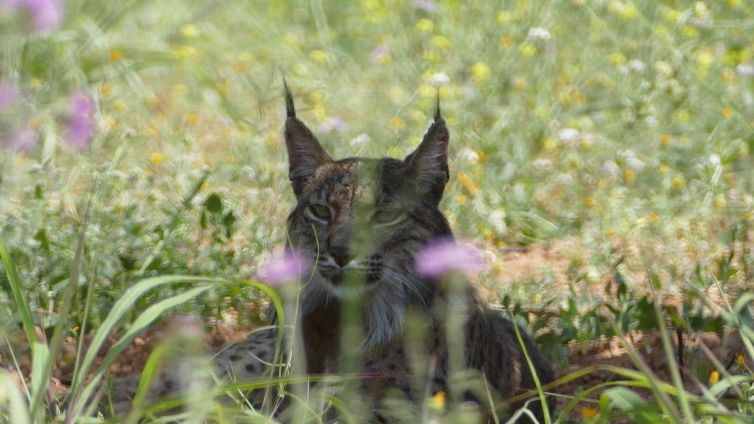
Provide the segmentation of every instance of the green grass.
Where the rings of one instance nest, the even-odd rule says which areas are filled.
[[[191,311],[209,319],[237,315],[242,325],[255,326],[266,294],[246,282],[265,258],[285,242],[284,220],[292,201],[282,137],[284,75],[292,88],[300,117],[309,124],[334,156],[402,156],[412,151],[430,122],[437,85],[451,134],[451,181],[441,206],[458,234],[485,247],[494,264],[476,282],[532,332],[560,370],[569,363],[568,341],[587,343],[602,336],[628,338],[637,331],[658,333],[670,367],[679,358],[671,346],[679,333],[689,336],[705,331],[740,337],[742,366],[699,349],[686,349],[687,377],[672,371],[667,381],[658,381],[640,352],[627,352],[634,369],[595,367],[617,377],[592,386],[571,386],[554,418],[608,422],[619,417],[696,422],[752,422],[754,376],[747,366],[754,358],[751,289],[754,285],[754,77],[745,71],[754,65],[754,8],[745,0],[696,1],[614,0],[437,2],[433,13],[415,7],[413,1],[123,1],[67,0],[62,27],[46,34],[34,33],[23,13],[0,12],[0,82],[20,87],[23,99],[0,111],[0,144],[22,127],[36,135],[35,147],[19,153],[0,147],[0,337],[0,363],[13,370],[14,356],[32,358],[29,393],[0,372],[0,422],[43,421],[87,414],[83,404],[71,410],[44,395],[54,358],[75,363],[77,379],[96,369],[100,377],[107,365],[92,367],[97,345],[113,331],[120,339],[109,361],[145,327],[170,312]],[[554,247],[567,266],[513,281],[504,249],[523,246]],[[86,91],[95,102],[96,134],[87,148],[79,151],[66,143],[69,94]],[[61,340],[86,332],[98,341],[71,359],[60,352]],[[239,400],[226,414],[260,418]],[[228,421],[218,400],[207,413],[213,421]],[[94,385],[78,379],[73,391],[94,390]],[[693,378],[693,389],[684,389],[682,378]]]

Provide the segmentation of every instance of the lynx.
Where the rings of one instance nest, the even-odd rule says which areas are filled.
[[[289,164],[289,179],[297,202],[287,219],[288,249],[308,258],[315,267],[302,281],[298,321],[303,341],[306,373],[310,375],[338,374],[349,356],[356,361],[357,374],[362,375],[357,390],[370,402],[371,420],[392,421],[385,400],[396,394],[414,402],[420,401],[428,394],[454,391],[449,376],[449,351],[445,328],[450,291],[441,279],[422,277],[415,269],[416,256],[421,249],[434,241],[453,237],[449,224],[438,207],[449,178],[448,156],[449,130],[440,112],[439,97],[434,119],[419,146],[404,159],[386,158],[375,159],[356,157],[334,160],[306,125],[297,118],[292,95],[285,85],[286,117],[284,134]],[[459,293],[468,312],[463,322],[462,347],[464,367],[476,372],[498,399],[507,399],[536,386],[513,323],[487,307],[467,283]],[[219,374],[248,378],[264,374],[272,357],[273,332],[265,331],[229,347],[215,357]],[[520,335],[540,384],[553,381],[553,371],[542,353],[530,337],[520,329]],[[411,357],[408,329],[411,318],[421,323],[419,343],[430,360],[418,361]],[[482,405],[487,402],[487,396],[468,389],[461,395]],[[361,339],[351,343],[355,350],[343,351],[343,338],[360,333]],[[529,409],[542,421],[543,409],[538,399],[528,403]],[[168,386],[174,387],[176,378],[165,371],[161,377]],[[346,313],[346,305],[356,305],[357,317]],[[156,387],[153,396],[171,392],[170,388]],[[509,414],[524,404],[520,402],[510,406]],[[417,388],[416,381],[426,381],[424,387]],[[357,333],[352,332],[353,322],[357,322]]]

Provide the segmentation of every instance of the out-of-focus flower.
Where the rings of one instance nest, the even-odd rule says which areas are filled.
[[[546,170],[551,168],[552,164],[552,162],[548,159],[544,158],[540,158],[532,162],[532,165],[536,168],[542,170]]]
[[[712,167],[716,167],[721,165],[721,157],[717,154],[711,154],[709,158],[709,162]]]
[[[418,253],[415,262],[416,271],[422,276],[436,278],[453,271],[470,272],[477,272],[482,270],[487,266],[481,253],[471,245],[459,243],[449,238],[435,241],[428,244]]]
[[[370,54],[370,58],[372,63],[377,64],[381,64],[385,63],[389,61],[390,53],[389,48],[386,44],[381,44],[374,49]]]
[[[262,281],[270,285],[279,285],[300,279],[310,270],[311,264],[309,260],[294,251],[286,251],[284,255],[272,259],[262,266],[258,274],[258,278]]]
[[[69,106],[70,116],[68,122],[67,140],[70,145],[76,148],[83,148],[87,146],[94,133],[94,124],[93,120],[94,108],[93,102],[89,95],[83,92],[77,92],[69,96]]]
[[[715,370],[711,372],[709,376],[708,381],[710,385],[713,385],[719,382],[720,378],[719,372]]]
[[[328,118],[325,122],[320,125],[319,129],[321,133],[327,134],[335,132],[339,132],[343,130],[346,125],[342,118],[337,116],[333,116]]]
[[[405,120],[398,116],[392,116],[388,122],[388,127],[393,130],[399,130],[404,129],[406,125]]]
[[[416,23],[416,27],[419,31],[424,32],[431,32],[434,28],[434,24],[431,20],[426,18],[421,18],[423,19],[419,19]]]
[[[534,27],[529,30],[528,34],[528,38],[534,40],[539,39],[545,41],[551,40],[552,36],[550,32],[544,28]]]
[[[0,111],[9,107],[17,101],[20,96],[20,90],[17,86],[10,83],[0,83]]]
[[[10,150],[23,151],[31,149],[35,145],[37,138],[36,133],[28,129],[20,129],[13,132],[6,142],[6,147],[10,149]]]
[[[428,0],[415,0],[414,5],[415,9],[423,11],[427,13],[434,13],[436,10],[436,5],[434,1]]]
[[[439,391],[432,396],[429,400],[429,405],[431,409],[437,412],[442,412],[445,408],[446,399],[446,395],[444,391]]]
[[[150,156],[149,160],[153,165],[157,166],[163,163],[165,159],[165,155],[160,152],[153,152]]]
[[[748,64],[739,64],[736,68],[736,72],[740,75],[747,76],[754,76],[754,65]]]
[[[573,128],[564,128],[559,131],[558,136],[562,141],[567,142],[571,142],[575,141],[579,138],[580,134],[578,130]]]
[[[744,368],[746,364],[746,362],[745,358],[743,354],[737,354],[736,357],[736,363],[740,368]]]
[[[491,68],[487,63],[483,62],[475,62],[471,67],[470,71],[473,81],[478,84],[482,84],[487,82],[491,76]]]
[[[439,86],[445,85],[449,83],[449,77],[446,73],[442,72],[440,72],[433,74],[429,79],[429,80],[432,85]]]
[[[582,418],[586,419],[590,419],[596,417],[599,411],[595,408],[590,406],[583,406],[581,409],[581,414]]]
[[[32,27],[37,31],[43,33],[56,30],[61,24],[63,16],[63,7],[59,0],[6,0],[1,6],[5,6],[7,9],[12,10],[18,8],[24,9],[28,12],[31,22]]]
[[[646,68],[646,64],[642,61],[637,59],[632,59],[627,63],[626,67],[628,71],[638,73],[640,74],[644,72]]]
[[[350,142],[350,145],[354,146],[358,146],[363,145],[368,143],[372,139],[366,134],[362,133],[353,138]]]

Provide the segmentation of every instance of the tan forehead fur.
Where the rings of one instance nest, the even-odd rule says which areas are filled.
[[[373,201],[373,197],[378,185],[376,175],[368,172],[363,172],[366,168],[362,162],[358,161],[352,162],[329,162],[318,167],[315,171],[314,177],[311,184],[315,186],[320,185],[329,177],[335,174],[340,174],[346,177],[338,187],[331,187],[332,191],[329,194],[328,202],[336,203],[345,206],[350,205],[354,199],[356,203],[362,204]]]

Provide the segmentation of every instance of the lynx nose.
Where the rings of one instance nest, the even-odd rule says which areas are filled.
[[[336,248],[331,248],[330,253],[334,260],[341,268],[348,264],[352,257],[350,253],[347,248],[338,247]]]

